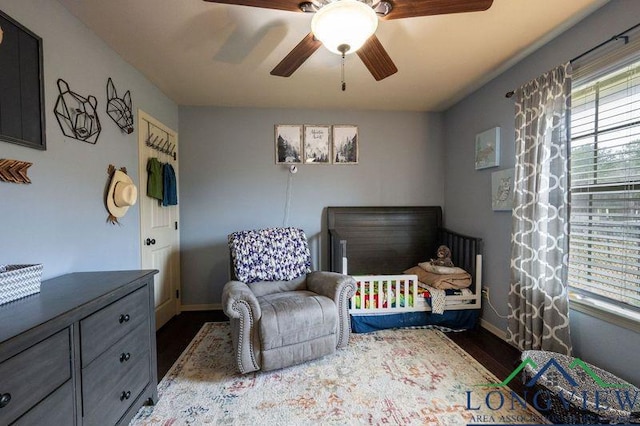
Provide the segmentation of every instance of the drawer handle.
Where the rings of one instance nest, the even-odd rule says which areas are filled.
[[[122,401],[127,400],[129,399],[131,395],[131,391],[123,391],[120,397],[121,402]]]
[[[5,394],[0,394],[0,408],[2,408],[8,405],[8,404],[11,400],[11,394],[9,393],[3,393]]]
[[[120,362],[122,363],[130,360],[131,356],[131,354],[129,353],[122,353],[120,356]]]
[[[129,314],[121,314],[119,318],[119,323],[121,324],[129,321],[130,319],[130,318]]]

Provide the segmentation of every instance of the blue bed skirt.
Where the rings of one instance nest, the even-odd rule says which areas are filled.
[[[353,333],[366,333],[384,329],[423,326],[435,326],[447,328],[453,330],[466,330],[474,328],[477,324],[480,313],[480,309],[468,309],[464,310],[452,310],[446,311],[442,314],[433,314],[430,312],[413,312],[385,315],[351,315],[351,328]]]

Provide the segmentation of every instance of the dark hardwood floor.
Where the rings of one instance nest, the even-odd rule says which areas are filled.
[[[173,364],[195,336],[205,322],[214,322],[227,321],[228,319],[222,311],[202,311],[190,312],[188,311],[174,317],[156,332],[157,347],[158,381],[166,374]]]
[[[212,322],[227,321],[227,318],[222,311],[199,311],[197,312],[184,312],[172,319],[157,332],[158,370],[158,377],[160,380],[164,376],[205,322]],[[451,339],[501,380],[505,379],[519,363],[520,352],[515,348],[485,329],[478,327],[477,329],[456,333],[447,333]],[[509,386],[515,391],[520,391],[518,380],[513,380]]]
[[[449,333],[446,335],[468,353],[488,370],[494,374],[498,379],[502,380],[506,379],[521,362],[520,357],[521,353],[519,350],[489,331],[479,326],[476,329],[457,333]],[[520,394],[524,389],[520,380],[513,380],[509,383],[509,387]]]

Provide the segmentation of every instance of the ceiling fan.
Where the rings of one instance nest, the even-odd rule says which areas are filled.
[[[311,31],[270,73],[275,76],[290,77],[322,44],[334,53],[341,54],[344,61],[344,55],[356,52],[375,79],[379,81],[397,72],[397,68],[375,34],[379,19],[388,20],[444,14],[483,11],[491,7],[493,0],[312,0],[308,1],[292,0],[204,0],[209,2],[239,5],[296,12],[315,13],[311,23]]]

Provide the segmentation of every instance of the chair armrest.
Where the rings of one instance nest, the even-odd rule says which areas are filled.
[[[351,327],[350,324],[350,316],[348,312],[349,305],[349,301],[354,294],[356,289],[355,280],[350,276],[333,272],[317,271],[307,274],[307,288],[311,291],[327,297],[333,300],[337,305],[339,317],[339,324],[337,348],[342,348],[347,346],[350,336]]]
[[[307,276],[307,289],[330,298],[336,301],[346,295],[348,300],[353,294],[347,295],[345,292],[355,293],[355,280],[350,276],[335,272],[319,271],[309,272]]]
[[[260,350],[259,343],[259,338],[256,325],[261,316],[261,309],[256,297],[250,289],[245,283],[238,281],[230,281],[225,284],[222,294],[222,305],[224,313],[230,318],[231,336],[235,354],[238,371],[243,374],[250,372],[259,370],[260,366],[258,362]]]
[[[256,297],[250,289],[245,283],[238,281],[230,281],[223,287],[222,298],[222,305],[224,313],[231,318],[240,319],[243,313],[247,312],[255,321],[261,318],[261,309]]]

